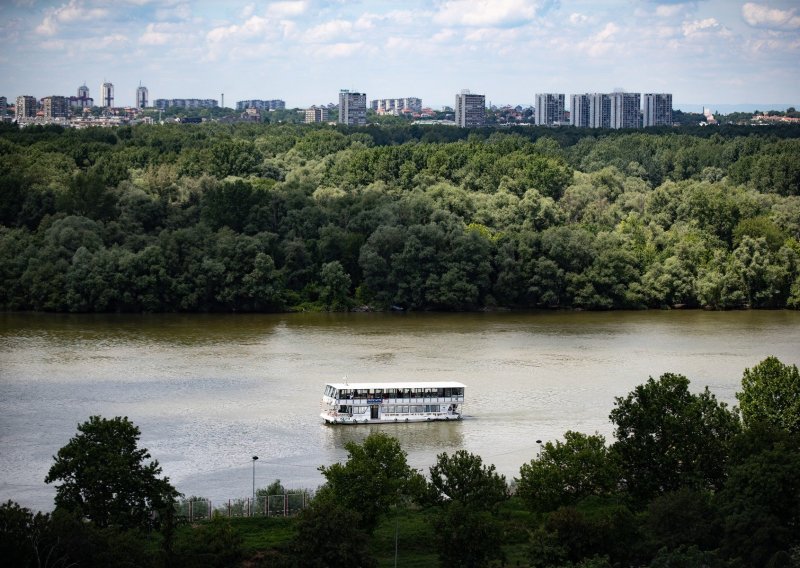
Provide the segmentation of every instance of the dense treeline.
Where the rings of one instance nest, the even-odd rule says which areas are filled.
[[[268,311],[401,306],[408,309],[470,310],[486,307],[577,307],[591,309],[662,307],[800,307],[800,129],[790,127],[659,130],[645,133],[526,128],[502,130],[407,126],[338,129],[305,125],[212,124],[69,130],[54,127],[0,128],[0,308],[8,310],[86,311]]]
[[[615,402],[609,418],[616,429],[609,444],[602,435],[567,431],[561,440],[546,442],[529,462],[523,464],[512,483],[479,457],[464,450],[440,454],[424,474],[410,467],[398,441],[383,432],[371,432],[361,443],[347,442],[347,461],[319,467],[326,480],[298,519],[243,519],[235,523],[218,515],[208,522],[192,524],[176,516],[172,505],[178,495],[147,450],[138,448],[139,429],[125,418],[105,419],[92,416],[57,454],[45,481],[56,484],[55,511],[38,515],[10,501],[0,507],[0,555],[9,566],[235,566],[314,567],[400,565],[463,568],[521,566],[534,568],[689,567],[730,568],[797,567],[800,563],[800,375],[797,367],[770,357],[744,372],[738,410],[719,402],[708,389],[692,393],[687,377],[669,373],[641,384]],[[284,492],[278,480],[260,494]]]

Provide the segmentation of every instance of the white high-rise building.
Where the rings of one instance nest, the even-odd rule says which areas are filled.
[[[590,94],[576,94],[571,96],[570,117],[570,124],[573,126],[585,128],[590,126]]]
[[[617,129],[634,128],[641,128],[641,98],[640,93],[635,93],[621,92],[617,91],[609,95],[611,99],[611,128]]]
[[[455,121],[457,126],[462,127],[477,127],[484,126],[486,109],[485,104],[485,95],[472,94],[469,90],[463,90],[455,97]]]
[[[611,100],[610,95],[603,93],[593,93],[588,95],[589,99],[589,127],[594,128],[610,128],[611,122]]]
[[[136,91],[136,107],[142,109],[148,107],[148,89],[140,84]]]
[[[114,87],[112,83],[108,82],[103,82],[101,89],[101,106],[107,108],[113,108],[114,104]]]
[[[339,96],[339,112],[338,123],[356,126],[366,126],[366,109],[367,103],[366,98],[366,94],[341,90]]]
[[[643,127],[662,126],[672,126],[672,95],[668,93],[645,93],[643,101]]]
[[[565,122],[565,94],[543,93],[541,94],[536,94],[535,113],[535,125],[550,126],[559,125]]]

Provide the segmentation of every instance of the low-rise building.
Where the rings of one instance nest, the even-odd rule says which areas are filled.
[[[309,124],[312,123],[323,123],[329,121],[329,115],[327,107],[321,107],[313,106],[305,110],[305,123]]]

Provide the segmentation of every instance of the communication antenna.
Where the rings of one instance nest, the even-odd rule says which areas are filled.
[[[224,93],[221,93],[221,108],[225,108],[224,105]]]

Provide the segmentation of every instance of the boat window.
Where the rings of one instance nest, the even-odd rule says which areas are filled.
[[[406,413],[405,414],[409,413],[409,406],[404,406],[406,405],[402,406],[402,413]]]
[[[397,389],[393,388],[389,388],[388,390],[387,388],[387,393],[389,396],[389,398],[395,398],[396,392],[397,394]]]

